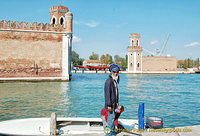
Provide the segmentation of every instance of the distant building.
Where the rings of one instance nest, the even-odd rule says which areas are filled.
[[[89,66],[100,66],[101,64],[100,60],[84,60],[83,62],[83,66],[86,66],[84,67]]]
[[[129,45],[127,49],[128,51],[128,72],[131,73],[135,73],[150,72],[172,71],[176,71],[177,65],[177,61],[176,57],[172,57],[156,56],[143,56],[143,50],[141,46],[140,45],[140,34],[135,33],[131,33],[130,36],[130,47]]]

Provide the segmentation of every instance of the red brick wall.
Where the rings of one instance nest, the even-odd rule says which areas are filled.
[[[4,31],[0,30],[0,77],[31,77],[35,76],[50,77],[61,76],[62,42],[62,34],[49,33],[41,32],[20,32],[9,30],[11,31]]]
[[[62,42],[62,34],[45,33],[29,32],[24,32],[8,31],[0,31],[0,40],[11,40],[26,41],[43,41],[43,42],[47,41],[58,42]]]

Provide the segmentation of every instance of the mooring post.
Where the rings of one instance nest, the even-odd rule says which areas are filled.
[[[142,103],[139,103],[138,114],[138,126],[139,124],[138,129],[140,130],[144,130],[144,103],[140,102]]]
[[[50,126],[50,136],[56,136],[56,122],[57,118],[56,120],[57,117],[55,112],[53,112],[51,113]]]

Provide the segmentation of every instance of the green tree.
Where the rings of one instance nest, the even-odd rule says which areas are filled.
[[[99,60],[99,55],[93,52],[92,51],[92,55],[89,56],[89,59],[92,60]]]
[[[106,54],[105,59],[105,64],[110,64],[109,58],[110,60],[110,55],[108,54]]]
[[[177,63],[177,68],[185,68],[184,64],[184,60],[178,60]]]
[[[84,59],[82,58],[80,58],[79,61],[79,65],[83,65],[83,63]]]
[[[185,58],[183,66],[184,69],[188,68],[187,64],[187,60]]]
[[[105,64],[105,58],[106,58],[104,54],[103,54],[100,59],[101,64]]]
[[[187,64],[188,68],[191,68],[192,63],[190,58],[187,59]]]
[[[100,59],[101,64],[107,64],[108,65],[113,63],[112,56],[108,54],[105,55],[103,54]]]
[[[121,67],[125,67],[126,69],[127,66],[128,61],[127,63],[128,60],[128,55],[125,56],[125,58],[118,56],[120,55],[115,55],[114,58],[116,63]]]
[[[185,68],[183,69],[190,68],[194,68],[194,67],[198,68],[200,66],[200,62],[199,58],[192,60],[194,59],[188,58],[183,61],[184,60],[178,60],[177,65],[178,68]]]
[[[112,64],[113,62],[112,56],[110,56],[109,59],[109,64]]]
[[[122,66],[127,68],[128,64],[128,55],[126,55],[125,58],[124,66]]]
[[[84,58],[83,60],[83,58],[79,58],[79,54],[74,51],[72,51],[72,64],[75,68],[77,65],[83,65]]]
[[[122,59],[118,56],[120,55],[115,55],[114,58],[115,62],[117,62],[121,60]]]
[[[73,66],[77,66],[79,63],[79,55],[74,51],[72,51],[72,64]]]
[[[196,64],[193,64],[197,67],[199,67],[200,65],[200,59],[198,58],[193,62]]]

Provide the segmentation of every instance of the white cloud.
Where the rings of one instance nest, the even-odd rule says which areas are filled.
[[[78,24],[78,21],[74,20],[73,22],[74,24]]]
[[[85,23],[85,25],[91,27],[95,27],[99,25],[99,23],[97,22],[91,22],[89,23]]]
[[[73,36],[73,42],[80,42],[81,39],[76,36]]]
[[[194,42],[184,45],[184,47],[189,47],[196,46],[200,46],[200,43],[198,42]]]
[[[152,40],[150,44],[153,45],[159,42],[157,41],[159,40],[154,40],[153,42]]]
[[[76,21],[75,19],[74,24],[76,24],[85,25],[92,28],[98,26],[100,23],[96,21],[90,21],[86,22],[82,21]]]

